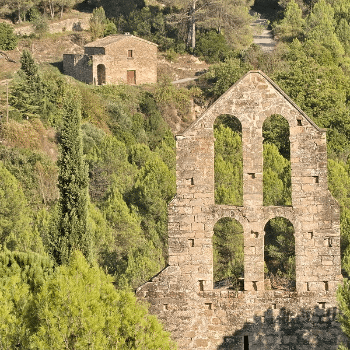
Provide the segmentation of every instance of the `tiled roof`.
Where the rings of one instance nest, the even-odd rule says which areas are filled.
[[[138,37],[125,33],[127,34],[121,35],[122,34],[110,35],[108,36],[97,40],[92,42],[85,45],[85,47],[105,47],[117,42],[120,41],[127,39],[131,39],[138,40],[149,44],[158,46],[154,43]]]

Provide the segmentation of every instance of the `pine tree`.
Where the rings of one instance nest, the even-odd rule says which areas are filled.
[[[319,0],[315,5],[307,20],[306,27],[306,38],[311,41],[316,42],[322,45],[326,48],[331,51],[332,55],[336,58],[338,58],[344,55],[344,50],[342,46],[335,33],[335,27],[334,10],[331,5],[327,4],[325,0]]]
[[[35,62],[30,52],[24,49],[21,59],[21,67],[16,77],[15,78],[10,97],[10,105],[22,113],[24,117],[35,117],[39,115],[43,108],[43,84],[38,71],[38,67]]]
[[[98,39],[103,37],[104,33],[105,26],[107,21],[106,17],[105,12],[102,6],[94,9],[92,15],[90,19],[90,25],[91,39],[94,40]]]
[[[298,37],[303,33],[303,29],[305,22],[302,16],[302,11],[298,4],[293,0],[288,3],[288,4],[284,13],[284,17],[282,21],[277,25],[274,30],[275,34],[281,37],[282,40],[290,40],[294,38]]]
[[[72,90],[68,90],[64,102],[64,109],[63,126],[60,133],[60,148],[61,154],[58,162],[59,168],[58,186],[60,194],[57,229],[53,242],[53,255],[58,264],[67,263],[72,251],[79,250],[87,257],[89,257],[90,240],[86,229],[87,221],[87,210],[88,178],[87,167],[83,157],[82,140],[80,126],[81,122],[80,107],[78,101],[77,93]]]

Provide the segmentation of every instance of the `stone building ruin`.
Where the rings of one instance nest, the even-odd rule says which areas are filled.
[[[150,303],[150,312],[158,316],[182,350],[197,349],[283,350],[288,349],[336,349],[340,341],[346,341],[336,320],[337,310],[335,294],[338,285],[342,280],[340,261],[340,219],[339,206],[328,190],[327,171],[326,131],[320,128],[272,81],[260,71],[250,71],[224,94],[198,119],[176,138],[177,161],[176,170],[177,194],[168,207],[168,266],[148,282],[137,289],[137,297]],[[219,115],[232,115],[240,121],[242,128],[243,160],[243,206],[217,205],[214,199],[214,143],[213,124]],[[290,139],[292,206],[263,206],[263,147],[262,126],[265,119],[276,114],[283,116],[289,124]],[[269,220],[276,217],[287,218],[294,225],[296,268],[296,291],[276,290],[266,290],[264,282],[264,227]],[[213,227],[218,220],[225,217],[234,218],[242,225],[244,232],[244,291],[213,287]]]
[[[148,41],[126,33],[123,35],[111,35],[87,44],[84,46],[84,54],[63,54],[63,69],[64,73],[88,84],[100,85],[109,84],[118,84],[123,83],[133,85],[137,85],[157,82],[157,45]]]

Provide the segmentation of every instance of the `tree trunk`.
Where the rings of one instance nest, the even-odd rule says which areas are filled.
[[[54,5],[52,1],[49,2],[50,13],[52,20],[54,17]]]
[[[189,30],[187,43],[189,47],[190,44],[193,51],[195,49],[196,41],[196,17],[195,19],[196,4],[197,0],[193,0],[191,9],[190,9],[189,13],[190,17],[189,24]]]
[[[18,23],[22,23],[21,14],[21,10],[20,3],[18,3]]]

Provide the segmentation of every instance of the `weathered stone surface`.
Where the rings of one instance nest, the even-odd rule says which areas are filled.
[[[327,162],[325,130],[318,128],[283,92],[280,88],[261,72],[253,71],[248,73],[223,95],[196,121],[182,135],[176,136],[177,158],[177,195],[168,206],[169,266],[149,282],[137,289],[137,295],[151,303],[150,311],[159,317],[183,350],[196,349],[246,349],[249,342],[249,350],[294,349],[335,349],[343,337],[336,319],[337,310],[335,294],[337,286],[341,281],[339,207],[328,191],[326,166]],[[274,114],[280,114],[288,121],[290,128],[291,161],[292,207],[263,206],[262,165],[262,127],[264,120]],[[214,198],[214,146],[213,125],[217,117],[223,114],[230,114],[238,118],[242,125],[243,161],[243,206],[216,205]],[[267,222],[274,217],[284,217],[293,224],[295,232],[296,276],[296,292],[281,290],[265,290],[264,271],[264,228]],[[235,291],[224,289],[213,289],[213,256],[212,237],[214,224],[223,217],[232,217],[242,225],[244,232],[244,291]]]
[[[86,83],[95,85],[124,83],[137,85],[141,84],[157,82],[157,45],[148,41],[129,34],[123,35],[111,35],[88,44],[84,47],[84,55],[68,54],[63,54],[63,67],[64,73]]]

